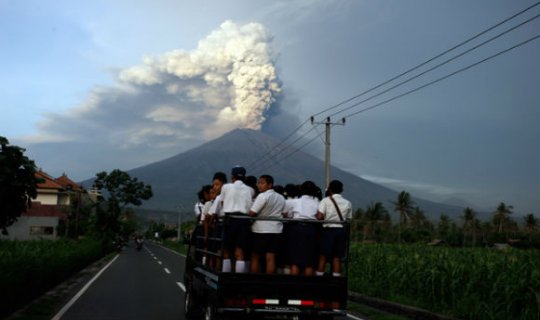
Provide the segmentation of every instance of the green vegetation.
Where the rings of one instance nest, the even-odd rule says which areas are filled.
[[[376,244],[364,245],[356,244],[351,247],[349,272],[350,290],[371,296],[406,304],[465,319],[539,319],[540,313],[540,250],[520,250],[514,249],[500,250],[481,248],[462,248],[434,247],[418,244],[405,245],[391,244]]]
[[[351,223],[351,240],[356,241],[383,243],[412,243],[443,242],[451,246],[474,247],[482,247],[491,246],[497,243],[507,243],[514,247],[540,249],[540,236],[538,219],[531,213],[525,215],[522,219],[516,220],[511,217],[513,206],[501,202],[493,211],[491,221],[481,221],[474,210],[468,207],[463,209],[463,215],[454,220],[444,213],[440,215],[438,221],[428,219],[423,210],[416,206],[407,192],[401,191],[394,203],[394,222],[391,214],[381,202],[370,203],[366,208],[358,208],[354,214]]]
[[[127,172],[116,169],[109,173],[105,172],[97,173],[94,185],[100,190],[104,189],[107,193],[107,200],[101,202],[97,207],[95,218],[95,223],[97,234],[101,237],[109,239],[119,236],[126,238],[136,231],[136,227],[133,210],[126,206],[131,205],[138,206],[142,204],[142,200],[149,200],[153,195],[152,188],[136,178],[132,178]]]
[[[187,248],[188,246],[182,242],[168,240],[164,240],[166,241],[163,241],[162,245],[184,255],[187,254]]]
[[[0,241],[0,286],[0,290],[3,294],[0,300],[0,317],[7,315],[34,298],[42,294],[73,274],[105,255],[101,242],[90,239],[76,241],[63,239],[62,240],[52,241],[43,240],[39,241]]]
[[[26,211],[31,204],[31,199],[36,198],[37,194],[36,184],[40,181],[35,177],[36,169],[35,162],[24,155],[25,149],[16,146],[10,145],[8,140],[4,137],[0,136],[0,230],[3,234],[7,234],[6,228],[13,224],[22,213]]]

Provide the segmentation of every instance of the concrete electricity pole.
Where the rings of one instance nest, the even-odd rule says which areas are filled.
[[[181,231],[182,219],[182,212],[184,208],[185,207],[181,204],[179,204],[177,208],[178,208],[179,212],[178,213],[178,224],[177,237],[177,241],[180,242],[182,241],[181,237],[182,235]]]
[[[345,123],[345,118],[343,118],[338,122],[331,122],[330,116],[326,118],[326,121],[322,122],[316,122],[314,121],[314,117],[312,115],[311,120],[312,125],[317,124],[324,124],[325,126],[326,131],[325,146],[325,189],[329,187],[328,186],[330,182],[330,128],[335,125],[344,125]]]

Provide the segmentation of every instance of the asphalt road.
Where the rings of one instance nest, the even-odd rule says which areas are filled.
[[[145,243],[141,251],[136,250],[134,244],[130,243],[124,249],[94,280],[87,285],[87,289],[79,296],[74,298],[71,305],[66,305],[54,319],[60,320],[75,320],[98,319],[102,320],[149,319],[177,320],[184,319],[183,308],[184,293],[183,282],[184,257],[172,251],[150,243]]]
[[[184,319],[184,291],[183,278],[185,258],[172,250],[150,243],[145,243],[142,250],[137,251],[134,244],[130,243],[106,266],[75,295],[58,313],[52,320],[135,320],[139,319],[180,320]],[[363,320],[363,319],[350,315],[339,319],[346,319]]]

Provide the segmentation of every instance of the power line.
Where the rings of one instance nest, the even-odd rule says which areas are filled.
[[[390,91],[424,75],[429,72],[430,72],[459,58],[481,47],[494,40],[499,38],[504,35],[518,28],[523,26],[528,23],[540,17],[540,14],[537,15],[511,28],[504,31],[469,49],[461,53],[438,64],[433,67],[422,72],[399,83],[379,93],[369,97],[361,101],[349,106],[334,113],[329,116],[332,117],[343,112],[351,109],[356,107],[361,104]]]
[[[299,141],[312,131],[316,129],[316,126],[313,126],[312,128],[303,134],[298,137],[291,143],[287,145],[275,154],[271,156],[267,157],[262,156],[257,159],[261,159],[261,162],[253,162],[251,163],[256,163],[254,167],[250,169],[252,170],[250,171],[256,171],[260,170],[265,167],[265,163],[269,161],[279,162],[278,161],[274,159],[278,157],[277,156],[293,146],[295,143]],[[273,147],[271,151],[276,150],[281,143]]]
[[[540,34],[537,35],[499,52],[481,60],[462,68],[444,76],[408,91],[381,102],[374,105],[352,113],[345,116],[347,118],[357,115],[361,113],[378,107],[420,90],[444,80],[465,71],[504,54],[510,51],[540,38]],[[263,166],[260,168],[268,169],[278,164],[304,148],[322,135],[319,131],[317,135],[292,152],[279,159],[272,159],[273,163],[269,166]],[[313,128],[292,143],[294,144],[310,132],[316,127]],[[276,156],[293,145],[291,144],[279,152]]]
[[[387,103],[403,97],[410,94],[425,88],[460,73],[479,65],[492,59],[508,52],[521,46],[540,38],[540,34],[535,36],[513,46],[488,57],[477,62],[469,65],[451,73],[413,89],[384,101],[381,102],[374,105],[346,115],[345,118],[351,117],[363,112],[376,108]]]
[[[318,133],[318,134],[296,149],[290,153],[286,155],[282,158],[276,161],[274,161],[274,163],[269,166],[264,167],[265,170],[267,170],[273,167],[286,159],[290,157],[301,150],[306,147],[321,136],[321,135],[325,133]]]
[[[337,104],[323,110],[313,115],[313,116],[317,116],[334,109],[339,107],[351,101],[383,86],[413,71],[433,61],[458,48],[466,44],[483,35],[505,23],[524,13],[537,6],[540,5],[540,1],[507,18],[464,41],[463,41],[449,49],[448,49],[437,55],[407,70],[402,73],[367,90]]]
[[[316,116],[334,109],[383,86],[425,65],[466,44],[507,22],[539,5],[540,1],[507,18],[468,39],[404,72],[380,84],[313,115]],[[265,162],[270,161],[274,162],[273,166],[306,146],[322,135],[321,133],[303,145],[291,154],[286,155],[283,159],[278,159],[278,156],[312,131],[313,128],[303,134],[294,141],[286,146],[274,155],[271,154],[282,145],[303,127],[310,119],[306,119],[282,140],[280,142],[258,158],[250,163],[247,167],[250,167],[256,164],[253,170],[258,170],[265,167]],[[415,79],[474,50],[483,45],[539,17],[540,14],[521,23],[460,54],[449,59],[444,62],[394,86],[378,94],[332,114],[332,116],[350,109],[375,97],[387,92]],[[507,52],[528,42],[535,40],[537,36],[508,49],[500,52],[483,60],[426,84],[372,106],[350,114],[345,117],[353,116],[372,109],[422,89],[473,67],[477,65]]]
[[[275,146],[261,156],[256,159],[246,166],[248,168],[250,167],[259,161],[264,158],[268,155],[275,149],[276,149],[297,132],[299,131],[301,127],[305,125],[309,120],[310,119],[307,119],[299,125],[289,134]]]

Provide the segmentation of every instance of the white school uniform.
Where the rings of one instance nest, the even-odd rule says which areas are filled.
[[[220,193],[215,199],[210,209],[209,208],[209,213],[210,215],[214,215],[218,217],[223,217],[224,215],[224,213],[222,203],[222,198]]]
[[[256,198],[250,210],[257,214],[257,217],[266,218],[282,218],[282,214],[285,206],[285,200],[283,196],[271,189],[259,194]],[[281,233],[283,228],[282,222],[278,221],[267,221],[263,220],[261,221],[255,221],[251,227],[253,233]]]
[[[304,195],[299,198],[291,201],[292,207],[291,214],[292,212],[292,219],[301,220],[312,219],[316,219],[316,214],[319,206],[319,202],[317,198],[308,195]]]
[[[242,181],[238,180],[233,183],[224,184],[221,191],[221,200],[223,203],[223,213],[240,213],[247,214],[249,211],[253,202],[254,191],[250,186],[245,185]]]
[[[206,201],[202,209],[201,220],[202,221],[204,221],[207,216],[209,215],[209,211],[213,203],[213,201]]]
[[[329,222],[336,221],[341,221],[337,210],[330,197],[326,197],[319,203],[318,211],[325,215],[324,220]],[[351,202],[342,197],[340,194],[335,194],[331,197],[333,197],[336,203],[340,210],[342,216],[345,221],[352,219],[352,206]],[[322,227],[343,227],[343,224],[328,224],[324,223]]]
[[[198,216],[202,214],[202,209],[204,205],[199,201],[195,204],[194,208],[195,218],[197,219]],[[200,219],[198,223],[201,224],[202,224],[202,219]]]

